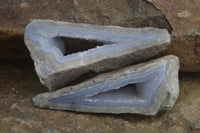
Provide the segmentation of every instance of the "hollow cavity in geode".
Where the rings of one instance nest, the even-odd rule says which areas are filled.
[[[124,77],[123,79],[116,81],[100,85],[102,86],[93,87],[89,89],[70,95],[66,95],[55,98],[49,101],[53,102],[60,103],[76,104],[94,106],[137,106],[146,107],[150,106],[153,102],[154,96],[160,84],[164,79],[165,75],[165,71],[164,67],[161,67],[144,74],[139,75],[131,77]]]

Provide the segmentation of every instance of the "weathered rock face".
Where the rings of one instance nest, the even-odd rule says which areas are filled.
[[[181,61],[181,70],[184,71],[200,71],[200,23],[199,25],[200,19],[200,14],[199,16],[200,8],[200,1],[196,0],[195,1],[191,0],[173,0],[169,1],[159,0],[147,0],[150,2],[155,5],[156,8],[160,10],[164,14],[171,25],[172,30],[173,28],[172,36],[172,40],[171,44],[169,48],[165,53],[176,54],[174,55],[180,56],[179,57]]]
[[[178,56],[180,60],[181,70],[181,71],[185,71],[194,72],[200,71],[200,34],[196,32],[192,32],[182,36],[176,37],[172,37],[171,42],[171,43],[168,48],[164,53],[163,51],[163,55],[169,54],[173,54]]]
[[[0,56],[2,58],[11,58],[15,55],[16,58],[28,58],[27,53],[24,46],[22,46],[25,50],[20,50],[20,54],[14,50],[10,54],[10,42],[3,41],[5,34],[7,38],[12,37],[13,32],[18,34],[21,38],[21,42],[11,46],[15,49],[21,49],[17,47],[23,45],[24,45],[22,35],[24,31],[25,26],[33,19],[50,19],[71,22],[78,22],[94,24],[105,25],[114,25],[128,27],[148,27],[148,26],[160,28],[166,28],[172,34],[173,38],[172,42],[168,50],[163,54],[173,54],[177,55],[180,59],[181,63],[181,70],[188,71],[200,71],[199,42],[199,33],[200,27],[198,23],[200,19],[199,13],[200,7],[198,6],[200,2],[199,1],[185,0],[175,0],[171,1],[155,0],[129,0],[125,1],[117,0],[113,1],[107,0],[96,0],[91,1],[87,0],[86,1],[76,0],[66,1],[62,0],[54,1],[43,0],[42,2],[38,0],[31,1],[29,0],[20,1],[10,0],[1,0],[0,3],[0,44],[1,42],[0,49],[1,49]],[[18,38],[14,36],[14,40]]]
[[[84,1],[78,0],[72,0],[68,1],[62,0],[51,1],[45,0],[41,2],[40,0],[31,1],[29,0],[22,1],[8,0],[10,1],[5,0],[1,0],[0,4],[0,8],[2,12],[0,14],[0,19],[5,21],[0,21],[1,28],[6,27],[19,28],[23,28],[33,19],[38,19],[36,18],[45,19],[49,19],[65,21],[72,22],[82,22],[91,24],[108,25],[114,25],[130,27],[147,27],[149,26],[162,28],[166,28],[170,31],[172,31],[170,25],[165,18],[164,14],[163,14],[152,5],[142,0],[129,0],[125,1],[117,0],[114,1],[106,0],[101,1],[97,0],[88,0]]]
[[[167,110],[172,108],[179,94],[178,75],[179,65],[179,61],[177,57],[173,56],[167,56],[152,61],[143,63],[136,65],[131,66],[121,69],[107,73],[99,75],[80,84],[73,86],[66,87],[53,92],[49,92],[37,95],[33,100],[35,106],[42,108],[46,108],[64,110],[68,110],[85,112],[106,113],[135,113],[147,115],[154,115],[160,110]]]
[[[200,31],[200,27],[199,23],[200,19],[200,16],[198,15],[200,11],[199,4],[200,6],[200,1],[196,0],[172,0],[168,1],[160,0],[146,0],[152,3],[157,9],[161,10],[163,14],[165,14],[166,17],[169,22],[170,23],[173,30],[173,35],[177,36],[181,36],[194,30],[199,31]]]

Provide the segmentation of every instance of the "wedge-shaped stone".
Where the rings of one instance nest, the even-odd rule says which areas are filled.
[[[67,87],[53,92],[49,92],[37,95],[33,100],[35,106],[42,108],[56,109],[61,110],[68,110],[85,112],[106,113],[135,113],[147,115],[154,115],[160,110],[166,110],[172,108],[178,96],[179,92],[178,78],[179,62],[178,58],[174,56],[166,56],[149,62],[131,66],[121,69],[117,70],[107,73],[99,75],[93,78],[78,85]]]
[[[157,55],[160,51],[164,50],[170,41],[170,36],[166,29],[146,28],[141,28],[137,29],[131,28],[126,28],[107,26],[101,26],[85,24],[78,24],[62,22],[58,22],[47,20],[34,20],[26,27],[25,36],[25,43],[29,50],[34,61],[36,71],[42,83],[47,86],[49,90],[53,90],[58,89],[64,87],[69,83],[82,76],[92,72],[97,73],[110,70],[116,69],[148,58]],[[85,51],[83,49],[73,52],[75,53],[70,52],[70,48],[71,46],[73,51],[75,48],[80,47],[82,48],[87,47]],[[80,43],[78,46],[74,46],[77,39],[84,44]],[[70,45],[70,43],[74,43],[74,44]]]

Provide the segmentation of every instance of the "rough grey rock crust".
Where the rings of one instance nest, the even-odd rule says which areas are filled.
[[[73,86],[66,87],[57,91],[40,94],[33,98],[34,105],[40,108],[45,108],[63,110],[68,110],[85,112],[104,113],[113,113],[117,114],[122,113],[134,113],[148,115],[154,115],[160,110],[167,110],[172,108],[179,94],[178,74],[179,66],[179,62],[178,57],[170,55],[162,58],[157,59],[152,61],[131,66],[121,69],[117,70],[107,73],[99,75],[94,78],[77,85]],[[135,87],[128,86],[129,88],[128,90],[126,85],[135,85]]]
[[[136,62],[144,60],[148,58],[156,55],[160,52],[164,50],[170,41],[170,36],[167,30],[163,29],[149,28],[140,28],[136,29],[132,28],[125,28],[109,26],[100,26],[85,24],[76,24],[72,23],[58,22],[47,20],[34,20],[26,27],[25,36],[25,42],[31,54],[31,56],[34,61],[36,71],[39,77],[41,82],[51,90],[59,89],[78,78],[82,75],[92,72],[98,73],[123,67]],[[96,41],[101,42],[105,45],[84,51],[64,56],[65,49],[64,48],[64,43],[61,37],[76,38],[91,41]]]

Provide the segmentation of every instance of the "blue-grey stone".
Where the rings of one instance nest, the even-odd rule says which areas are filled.
[[[166,48],[170,41],[170,35],[166,29],[146,28],[140,28],[136,29],[132,28],[126,28],[110,26],[101,26],[86,24],[59,22],[48,20],[34,20],[26,27],[25,36],[25,43],[29,50],[34,61],[35,68],[41,82],[51,90],[59,89],[74,81],[82,76],[92,72],[94,73],[98,73],[110,70],[121,68],[134,63],[140,61],[144,60],[156,55],[162,51]],[[63,41],[62,37],[72,38],[85,40],[90,42],[92,41],[99,42],[103,45],[80,52],[65,55],[64,41]]]
[[[154,115],[160,110],[167,110],[172,108],[179,94],[178,75],[179,66],[179,62],[178,57],[170,55],[162,58],[139,64],[130,66],[117,70],[103,74],[97,76],[80,84],[63,88],[57,91],[40,94],[33,98],[34,105],[41,108],[45,108],[63,110],[68,110],[85,112],[104,113],[135,113],[147,115]]]

